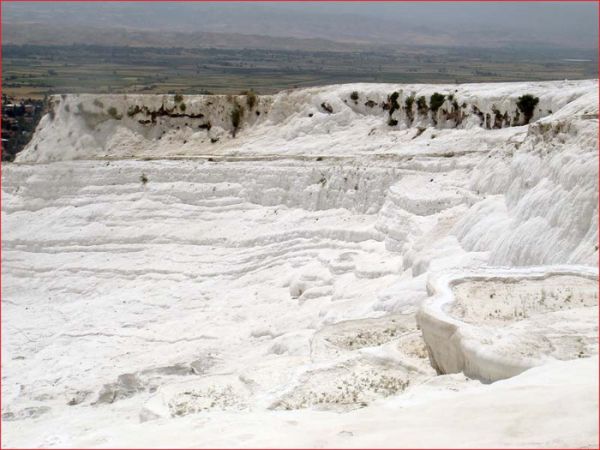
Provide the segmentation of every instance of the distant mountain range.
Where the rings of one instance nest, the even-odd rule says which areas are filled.
[[[351,52],[372,49],[375,45],[338,42],[319,38],[307,39],[288,37],[278,37],[233,33],[199,32],[154,31],[119,28],[108,28],[76,26],[62,26],[33,23],[14,23],[2,25],[2,43],[10,45],[69,45],[78,44],[112,46],[151,47],[211,48],[228,49],[253,48],[281,50],[297,50]]]
[[[378,2],[349,4],[339,3],[219,3],[204,2],[198,3],[145,3],[33,2],[29,3],[2,3],[3,42],[11,44],[37,43],[56,44],[84,43],[112,45],[240,48],[247,47],[348,51],[376,46],[433,46],[486,47],[495,48],[521,46],[596,49],[598,40],[597,13],[593,5],[535,4],[525,2],[516,5],[433,3],[426,4],[404,3],[383,4]]]

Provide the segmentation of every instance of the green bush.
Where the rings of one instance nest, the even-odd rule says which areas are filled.
[[[186,108],[186,104],[185,103],[181,103],[179,106],[179,109],[183,112],[185,112]]]
[[[426,98],[423,96],[421,96],[416,99],[417,104],[417,108],[418,112],[422,114],[426,114],[428,109]]]
[[[114,106],[112,106],[108,108],[107,112],[110,117],[116,120],[120,120],[122,117]]]
[[[242,106],[241,106],[237,103],[235,103],[232,110],[230,115],[231,121],[233,128],[232,134],[235,136],[241,124],[241,120],[243,116],[244,112],[244,110]]]
[[[413,107],[415,100],[415,99],[414,95],[410,95],[412,96],[407,97],[404,102],[405,106],[404,107],[409,124],[412,123],[412,122],[414,118]]]
[[[539,102],[539,98],[528,94],[526,94],[518,98],[517,105],[518,109],[524,114],[525,123],[529,123],[534,113],[535,108]]]
[[[436,92],[430,97],[430,108],[432,112],[436,113],[439,108],[441,107],[445,100],[445,96]]]
[[[127,115],[128,117],[132,117],[141,112],[141,108],[137,105],[135,105],[128,108]]]
[[[175,94],[174,99],[175,102],[178,103],[182,102],[183,100],[183,96],[180,94]]]
[[[257,102],[257,96],[255,92],[251,90],[245,92],[246,98],[246,103],[249,109],[250,110],[251,110],[256,106]]]
[[[400,108],[400,106],[398,102],[399,94],[398,92],[393,92],[390,97],[390,105],[389,116],[393,115],[394,112]]]

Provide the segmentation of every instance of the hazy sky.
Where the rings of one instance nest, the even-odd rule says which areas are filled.
[[[54,24],[86,25],[186,31],[213,31],[300,37],[314,37],[350,41],[366,41],[380,40],[390,43],[402,41],[407,33],[417,32],[432,36],[450,34],[460,43],[476,45],[478,38],[487,35],[502,40],[553,45],[593,48],[598,44],[598,6],[596,2],[565,2],[559,3],[522,2],[516,3],[431,2],[427,3],[405,2],[388,3],[382,2],[342,3],[334,2],[270,3],[253,2],[249,3],[181,3],[177,2],[139,3],[69,3],[65,2],[41,3],[3,3],[3,22],[31,21]]]

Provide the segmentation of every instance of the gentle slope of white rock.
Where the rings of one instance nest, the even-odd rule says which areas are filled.
[[[444,314],[475,329],[475,354],[490,336],[500,336],[490,350],[509,365],[533,350],[537,367],[489,385],[452,373],[465,368],[429,360],[427,330],[417,328],[416,311],[435,300],[432,280],[485,272],[492,282],[499,276],[516,277],[532,268],[545,275],[549,265],[578,266],[584,273],[598,273],[598,82],[582,81],[456,85],[402,85],[358,84],[312,88],[259,97],[251,107],[246,96],[60,96],[15,164],[2,166],[3,446],[291,446],[379,447],[426,446],[598,446],[597,330],[588,312],[597,309],[597,296],[584,313],[534,307],[528,321],[478,305],[496,291],[509,298],[549,287],[504,289],[488,283],[454,287],[458,303]],[[436,113],[404,109],[407,97],[431,96],[435,91],[450,96]],[[517,112],[516,99],[527,93],[541,98],[529,126]],[[230,113],[237,105],[245,107],[239,128],[234,131]],[[396,91],[400,108],[389,117],[390,97]],[[535,339],[525,339],[529,325],[536,329]]]

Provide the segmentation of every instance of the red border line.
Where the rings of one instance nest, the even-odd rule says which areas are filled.
[[[202,3],[361,3],[365,4],[372,3],[525,3],[600,3],[600,0],[498,0],[0,0],[0,3],[38,3],[42,2],[53,3],[90,3],[94,2],[103,3]]]

